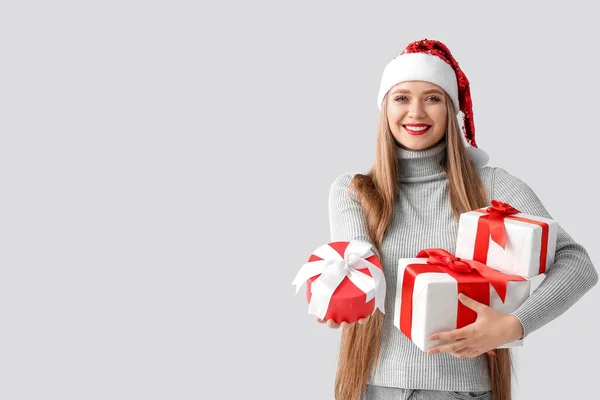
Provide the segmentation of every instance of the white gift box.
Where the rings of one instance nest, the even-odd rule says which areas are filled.
[[[485,258],[478,256],[479,252],[475,252],[478,224],[480,217],[488,215],[485,211],[474,210],[460,215],[455,254],[456,257],[479,261],[497,270],[508,274],[517,275],[528,278],[544,273],[551,267],[554,261],[558,228],[558,222],[552,219],[521,213],[515,214],[505,217],[504,224],[506,235],[506,244],[504,249],[488,235],[488,249],[484,252]],[[543,227],[533,222],[536,221],[547,224],[547,241],[543,243]],[[544,246],[546,253],[545,257],[541,254]]]
[[[457,330],[458,303],[458,283],[456,279],[444,272],[424,272],[417,275],[414,282],[412,305],[412,314],[410,336],[403,332],[407,336],[424,352],[437,345],[447,343],[442,340],[427,340],[430,335],[437,332]],[[526,279],[521,281],[508,281],[505,301],[503,302],[493,286],[489,283],[490,293],[490,302],[489,306],[506,314],[513,312],[526,300],[530,293],[530,281]],[[394,324],[398,329],[402,330],[400,321],[402,317],[402,291],[405,271],[407,266],[411,264],[427,264],[427,258],[405,258],[398,261],[398,274],[395,303]],[[500,346],[500,348],[523,346],[523,339]]]

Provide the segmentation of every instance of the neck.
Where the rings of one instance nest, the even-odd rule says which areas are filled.
[[[446,152],[447,145],[445,140],[442,140],[431,148],[424,150],[412,150],[399,147],[396,148],[396,154],[399,165],[399,180],[408,182],[415,181],[426,180],[430,178],[435,178],[445,173],[441,164]]]

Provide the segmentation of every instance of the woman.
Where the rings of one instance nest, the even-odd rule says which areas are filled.
[[[542,283],[514,313],[503,314],[469,298],[460,298],[461,302],[478,312],[478,319],[465,330],[440,333],[438,338],[449,340],[449,344],[437,346],[427,354],[416,347],[393,323],[398,259],[414,257],[423,248],[442,248],[454,254],[459,214],[488,205],[493,198],[510,204],[524,213],[551,218],[541,202],[528,185],[502,168],[485,166],[488,155],[476,146],[469,82],[446,46],[438,41],[424,39],[411,44],[385,67],[378,96],[381,113],[377,138],[375,163],[367,174],[342,174],[332,184],[329,201],[332,241],[360,240],[370,242],[382,262],[387,283],[385,315],[377,311],[369,317],[351,325],[344,322],[335,387],[336,400],[383,399],[440,399],[469,398],[511,400],[511,362],[509,349],[496,349],[501,345],[527,336],[563,313],[597,283],[598,275],[585,249],[560,228],[558,234],[555,261]],[[463,112],[464,124],[462,133],[456,116]],[[329,320],[327,325],[334,328],[340,326]]]

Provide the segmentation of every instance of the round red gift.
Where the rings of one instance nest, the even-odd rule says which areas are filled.
[[[309,313],[326,320],[330,319],[338,323],[345,321],[351,323],[372,314],[377,307],[384,313],[384,307],[386,284],[380,260],[373,251],[370,243],[354,240],[350,241],[331,242],[316,249],[310,256],[307,263],[303,265],[293,282],[297,286],[296,294],[305,281],[307,286],[306,298],[309,303]]]

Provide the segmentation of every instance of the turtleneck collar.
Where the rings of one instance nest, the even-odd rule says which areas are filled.
[[[438,178],[444,176],[445,172],[442,168],[441,163],[446,153],[447,144],[445,140],[441,140],[440,142],[430,149],[422,150],[410,150],[397,146],[396,151],[397,159],[399,163],[399,180],[402,182],[415,182]]]

